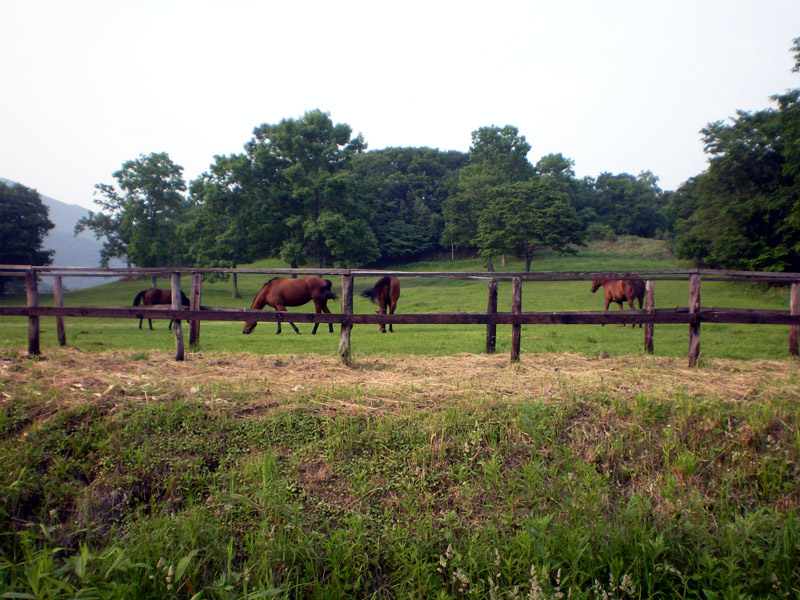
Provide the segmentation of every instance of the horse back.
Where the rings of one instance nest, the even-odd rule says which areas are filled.
[[[397,301],[400,295],[400,286],[399,279],[394,276],[390,276],[389,295],[389,300],[392,307],[396,306]]]

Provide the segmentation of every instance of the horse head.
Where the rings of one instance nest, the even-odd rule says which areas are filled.
[[[606,282],[601,280],[593,280],[591,288],[591,292],[594,293],[599,289],[599,287],[603,286]]]

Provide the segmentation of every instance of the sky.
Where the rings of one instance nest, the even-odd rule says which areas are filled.
[[[376,1],[112,0],[0,0],[0,176],[38,190],[43,195],[96,210],[94,185],[115,182],[113,175],[125,162],[155,152],[167,152],[189,182],[208,170],[215,156],[241,153],[258,125],[299,118],[317,108],[362,134],[370,151],[391,147],[424,147],[468,152],[472,132],[482,127],[514,125],[531,146],[530,162],[556,152],[573,161],[577,177],[652,171],[663,190],[673,190],[708,167],[700,130],[710,123],[735,117],[738,110],[755,111],[773,107],[770,97],[800,86],[791,48],[800,31],[800,0],[623,0]]]

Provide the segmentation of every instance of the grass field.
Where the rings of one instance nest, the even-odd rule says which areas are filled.
[[[447,355],[461,352],[480,353],[485,349],[485,326],[408,325],[395,327],[395,334],[380,335],[378,327],[356,326],[351,337],[354,356],[422,354],[427,355]],[[297,336],[287,327],[281,336],[274,336],[275,324],[261,323],[250,337],[241,334],[241,323],[204,322],[201,329],[201,351],[240,351],[264,354],[295,353],[335,354],[338,348],[338,325],[332,336],[323,325],[316,336],[309,336],[311,325],[300,325],[302,335]],[[575,352],[591,356],[639,354],[643,352],[643,330],[614,326],[523,326],[522,353]],[[582,249],[577,256],[541,255],[532,268],[539,271],[646,270],[687,268],[668,254],[662,242],[626,237],[616,243],[602,242]],[[154,321],[155,331],[138,330],[136,320],[66,319],[68,345],[87,351],[131,349],[168,351],[174,348],[174,339],[163,321]],[[703,324],[701,358],[786,359],[788,352],[788,328],[779,326],[729,325]],[[487,288],[485,283],[421,278],[403,278],[398,313],[450,312],[486,312]],[[603,307],[602,293],[590,294],[588,282],[531,282],[523,284],[523,311],[599,310]],[[789,291],[722,282],[705,282],[702,291],[702,305],[719,307],[787,309]],[[65,306],[102,306],[129,305],[137,292],[149,286],[149,280],[119,282],[65,294]],[[242,298],[232,299],[230,282],[203,283],[203,303],[210,306],[247,308],[266,277],[246,274],[238,280]],[[688,351],[688,325],[656,325],[655,330],[655,354],[662,356],[686,356]],[[0,348],[27,348],[27,319],[5,317],[0,322]],[[658,281],[655,290],[657,308],[688,305],[688,283]],[[481,271],[486,268],[475,259],[397,265],[397,271]],[[355,313],[372,313],[376,307],[357,293],[375,282],[356,279]],[[55,320],[43,318],[41,343],[44,350],[56,346]],[[510,352],[510,326],[499,326],[496,351]],[[500,284],[498,310],[510,311],[510,284]],[[522,271],[520,262],[511,262],[497,271]],[[256,267],[286,267],[276,261],[261,261]],[[2,299],[3,304],[25,304],[24,297]],[[52,298],[42,294],[41,304],[52,304]],[[339,312],[338,302],[331,302],[332,312]],[[340,282],[334,277],[334,289],[339,290]],[[296,310],[311,311],[310,305]]]
[[[203,324],[202,348],[176,363],[173,338],[161,320],[152,332],[130,320],[67,319],[68,349],[55,348],[54,325],[44,318],[43,356],[27,357],[25,319],[0,320],[0,598],[69,599],[384,599],[705,599],[800,598],[800,373],[797,361],[786,356],[787,328],[703,328],[703,359],[699,369],[686,366],[687,328],[656,326],[656,356],[642,354],[643,333],[626,326],[524,326],[522,361],[508,361],[508,330],[499,332],[497,355],[483,355],[483,327],[397,327],[395,334],[379,334],[377,326],[353,329],[353,366],[343,366],[336,353],[338,334],[274,334],[274,325],[261,323],[251,336],[242,336],[240,324]],[[576,257],[543,256],[534,268],[542,270],[680,269],[659,245],[637,239],[590,247]],[[486,285],[418,279],[405,282],[400,301],[402,312],[485,310]],[[587,284],[525,284],[523,306],[532,310],[596,309],[603,300],[589,293]],[[779,308],[786,304],[783,291],[710,283],[703,286],[704,305]],[[120,282],[67,295],[67,305],[123,305],[149,282]],[[239,284],[246,299],[230,299],[230,283],[205,285],[204,304],[245,307],[263,279],[244,277]],[[656,283],[656,305],[686,305],[686,284]],[[482,270],[474,261],[406,265],[406,270]],[[367,313],[375,308],[358,297],[355,310]],[[557,290],[560,301],[536,292],[539,287]],[[500,304],[508,303],[508,288],[501,290]]]

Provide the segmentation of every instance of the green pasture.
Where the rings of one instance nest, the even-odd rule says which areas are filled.
[[[484,352],[486,327],[471,325],[398,325],[394,334],[381,334],[377,326],[355,326],[351,337],[354,356],[402,354],[446,355]],[[332,354],[338,352],[338,324],[331,335],[323,323],[315,336],[310,336],[312,325],[301,322],[299,337],[286,324],[280,337],[275,335],[276,324],[262,322],[250,336],[242,335],[239,322],[202,322],[199,351],[237,351],[266,354],[297,353]],[[545,252],[534,261],[533,271],[633,271],[688,268],[670,255],[662,242],[625,237],[617,242],[599,242],[581,249],[574,257]],[[643,329],[618,326],[576,325],[531,325],[522,328],[522,353],[571,352],[593,356],[643,353]],[[140,332],[137,320],[67,318],[67,345],[88,351],[131,349],[174,350],[174,337],[168,330],[166,321],[154,321],[154,331],[148,330],[146,321]],[[702,325],[701,358],[778,359],[787,358],[788,327],[737,324],[725,325]],[[482,282],[404,277],[397,313],[464,312],[486,312],[488,285]],[[603,306],[602,290],[591,295],[589,282],[524,282],[522,296],[523,311],[557,311],[600,310]],[[701,302],[705,306],[785,310],[788,306],[788,290],[736,283],[704,282]],[[133,281],[120,281],[64,294],[65,306],[129,306],[137,292],[151,285],[149,278]],[[240,275],[238,285],[241,297],[233,299],[231,281],[203,282],[203,305],[247,308],[269,275]],[[688,351],[688,325],[656,325],[655,330],[655,355],[684,357]],[[438,271],[484,271],[486,266],[476,259],[420,262],[396,266],[392,269],[413,272]],[[655,288],[656,308],[669,308],[688,305],[688,281],[656,281]],[[27,348],[27,319],[6,317],[0,319],[0,348]],[[377,307],[359,295],[374,283],[374,278],[357,278],[355,282],[354,312],[373,313]],[[41,346],[43,350],[56,346],[55,318],[42,318]],[[498,311],[510,312],[511,283],[499,284]],[[497,327],[497,352],[510,352],[510,326]],[[495,264],[497,272],[523,271],[522,262],[510,259],[505,267]],[[262,260],[250,266],[258,268],[285,267],[279,260]],[[3,305],[24,305],[23,296],[0,299]],[[41,305],[52,305],[52,297],[40,294]],[[292,310],[299,312],[313,312],[312,303]],[[334,313],[341,311],[337,300],[328,304]],[[340,278],[332,276],[337,294],[341,288]],[[159,285],[166,287],[170,284],[164,279]]]

